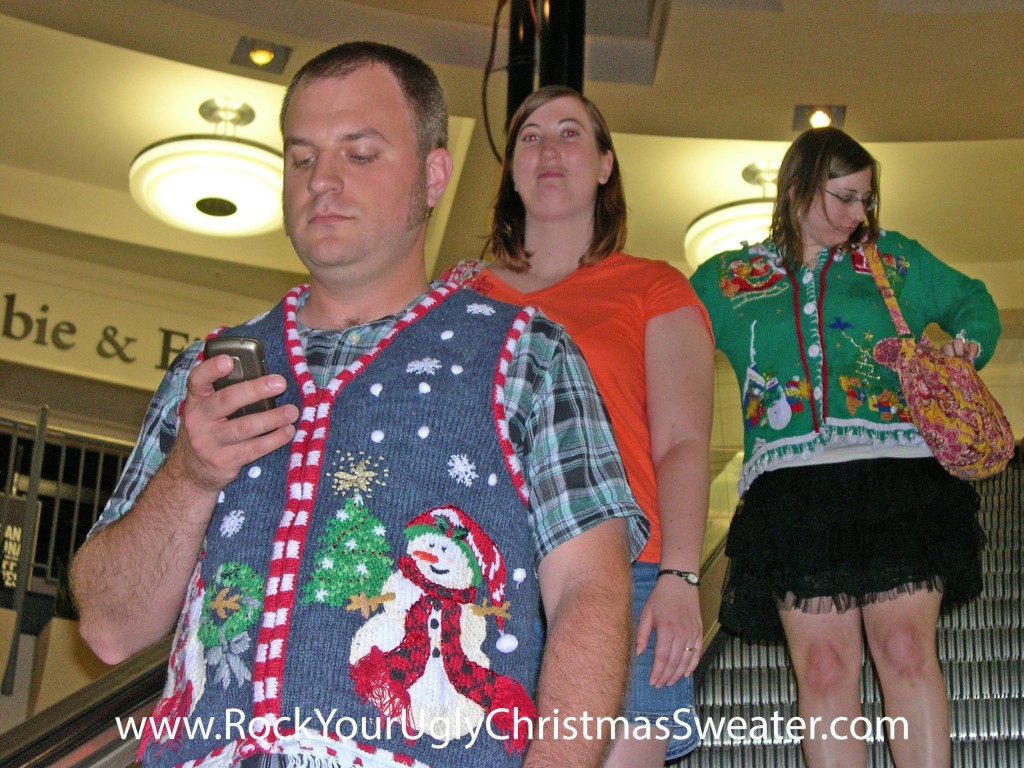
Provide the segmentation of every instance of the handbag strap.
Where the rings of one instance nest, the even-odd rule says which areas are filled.
[[[894,292],[884,270],[879,252],[875,243],[871,244],[864,248],[864,253],[871,271],[872,275],[891,317],[898,335],[904,337],[914,338],[904,319],[896,300]]]

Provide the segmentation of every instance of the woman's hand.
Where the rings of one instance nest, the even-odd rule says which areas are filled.
[[[942,354],[963,359],[969,362],[973,362],[981,350],[978,343],[957,337],[941,347]]]
[[[654,631],[655,656],[649,683],[656,688],[672,685],[684,676],[692,674],[700,658],[703,634],[698,589],[679,578],[672,576],[660,577],[644,605],[638,625],[635,650],[638,656],[646,649]]]

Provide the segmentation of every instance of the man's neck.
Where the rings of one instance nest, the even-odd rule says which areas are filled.
[[[420,273],[419,279],[397,282],[391,279],[387,285],[377,289],[340,289],[311,278],[309,297],[298,313],[298,320],[308,327],[326,330],[341,330],[370,322],[398,313],[426,291],[429,286],[424,274]]]

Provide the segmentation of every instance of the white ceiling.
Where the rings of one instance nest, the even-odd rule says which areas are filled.
[[[669,260],[688,272],[680,257],[687,224],[708,208],[758,193],[739,177],[751,161],[777,161],[793,137],[792,110],[796,103],[846,103],[848,130],[882,160],[883,225],[904,231],[959,268],[988,282],[1012,332],[1019,332],[1024,304],[1024,3],[1016,0],[752,0],[590,0],[586,93],[603,109],[614,131],[630,204],[629,249],[638,255]],[[234,240],[198,236],[168,227],[137,209],[128,194],[127,167],[143,146],[173,135],[208,131],[197,106],[214,95],[242,98],[255,108],[257,120],[238,135],[279,147],[275,117],[284,85],[300,64],[320,50],[347,39],[375,38],[408,48],[434,63],[449,95],[453,114],[477,121],[442,241],[442,264],[478,253],[498,170],[482,127],[481,84],[497,1],[342,0],[0,0],[0,239],[143,273],[274,300],[297,279],[298,263],[282,233]],[[280,77],[229,64],[240,35],[278,41],[296,50]],[[487,102],[491,122],[500,127],[504,119],[505,79],[501,73],[491,79]],[[508,34],[504,25],[498,34],[498,59],[504,63]]]

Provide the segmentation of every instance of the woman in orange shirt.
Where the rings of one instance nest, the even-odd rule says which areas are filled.
[[[633,568],[636,644],[625,714],[635,725],[629,734],[617,733],[606,766],[660,766],[696,747],[691,676],[701,654],[702,630],[697,585],[708,502],[708,461],[713,391],[713,343],[707,314],[686,279],[670,265],[624,254],[626,210],[622,182],[607,123],[591,102],[569,87],[547,86],[528,97],[512,118],[489,241],[490,263],[469,262],[452,269],[452,276],[469,280],[475,289],[500,300],[536,306],[567,329],[582,351],[607,408],[634,496],[650,520],[653,534]]]

